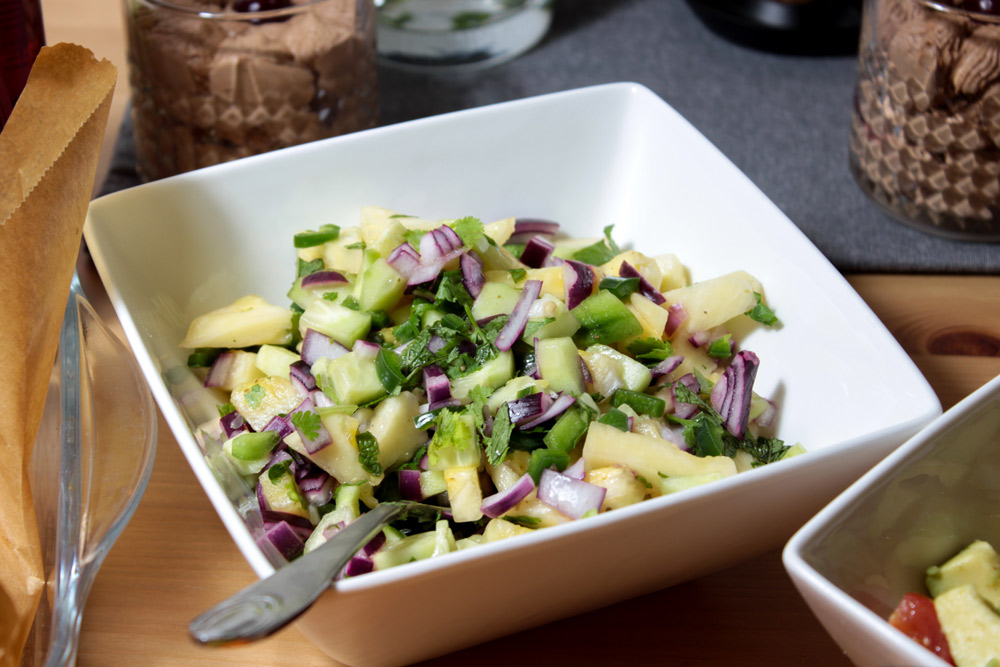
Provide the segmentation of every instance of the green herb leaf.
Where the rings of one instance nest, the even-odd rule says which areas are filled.
[[[725,432],[719,420],[711,415],[703,412],[697,414],[685,427],[683,433],[686,441],[695,455],[700,456],[721,456],[727,454],[723,436]]]
[[[405,381],[405,377],[401,369],[401,363],[399,355],[392,350],[382,348],[378,353],[375,360],[376,371],[380,382],[385,390],[391,394],[397,390]]]
[[[460,269],[442,272],[439,285],[435,295],[435,300],[437,304],[448,303],[454,303],[460,306],[469,305],[470,307],[474,301],[462,281],[462,273]]]
[[[744,314],[755,321],[769,326],[773,326],[778,323],[778,318],[772,310],[762,302],[762,294],[754,292],[756,303],[754,307]]]
[[[354,243],[344,246],[344,249],[349,250],[366,250],[366,245],[364,241],[359,241]]]
[[[338,238],[340,230],[339,226],[332,224],[325,224],[315,231],[306,231],[295,234],[293,242],[295,248],[304,248],[317,246],[327,242]]]
[[[321,295],[323,299],[331,302],[335,302],[340,295],[336,292],[326,292]]]
[[[294,413],[289,418],[292,424],[309,440],[315,440],[318,436],[322,425],[320,416],[316,412],[305,410],[305,411]]]
[[[356,438],[359,454],[358,459],[360,464],[365,471],[374,476],[382,475],[383,471],[382,467],[379,461],[379,445],[377,439],[372,433],[366,431],[362,433],[357,434]]]
[[[599,282],[598,289],[609,291],[623,301],[639,289],[639,278],[635,277],[628,277],[606,276]]]
[[[627,432],[628,430],[628,416],[623,412],[615,408],[612,408],[597,420],[600,423],[612,426],[622,431]]]
[[[527,244],[509,243],[503,245],[503,248],[516,258],[520,259]]]
[[[603,228],[603,232],[606,239],[607,244],[610,250],[616,255],[620,254],[621,250],[611,236],[611,232],[613,231],[614,225],[609,225]]]
[[[501,518],[511,523],[524,527],[533,529],[538,527],[541,523],[541,518],[528,516],[512,516],[506,515]]]
[[[492,465],[497,465],[504,460],[509,446],[511,435],[514,429],[514,425],[510,422],[509,413],[505,405],[498,410],[493,423],[492,433],[486,448],[486,452],[487,458]]]
[[[474,217],[467,216],[460,219],[451,224],[452,228],[461,239],[464,245],[470,248],[475,248],[485,233],[484,226],[480,220]]]
[[[260,384],[255,384],[244,391],[244,397],[248,405],[251,409],[255,409],[259,408],[266,394],[266,390]]]
[[[777,438],[768,438],[761,436],[755,438],[748,436],[739,444],[739,448],[748,452],[754,459],[754,466],[764,465],[781,459],[790,448],[781,440]]]
[[[187,365],[189,368],[210,367],[215,360],[220,354],[222,350],[218,348],[198,348],[188,356]]]
[[[669,357],[673,354],[673,349],[669,341],[662,341],[649,337],[634,340],[627,345],[627,350],[631,356],[649,366],[653,366]]]
[[[522,268],[517,268],[513,269],[509,269],[509,273],[515,285],[526,277],[527,274],[527,270]]]
[[[217,406],[219,417],[221,418],[231,413],[236,411],[235,407],[231,402],[227,402],[227,403]]]
[[[325,269],[325,264],[322,258],[318,258],[307,262],[299,258],[297,261],[297,277],[301,278],[321,270]]]
[[[351,295],[343,300],[342,304],[343,306],[352,310],[359,311],[361,310],[359,302]]]

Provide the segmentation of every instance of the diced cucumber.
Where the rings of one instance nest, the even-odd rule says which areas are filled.
[[[643,328],[637,319],[620,300],[609,291],[601,290],[585,299],[571,311],[580,322],[582,327],[577,336],[581,345],[602,344],[609,344],[627,339],[642,333]]]
[[[282,377],[287,379],[289,376],[289,366],[293,363],[301,359],[300,355],[286,348],[270,345],[264,345],[259,348],[255,362],[256,367],[262,371],[265,375]]]
[[[509,351],[502,351],[495,358],[486,362],[477,370],[468,375],[453,379],[451,393],[454,398],[462,399],[467,398],[470,391],[476,386],[482,386],[491,391],[502,386],[514,376],[514,363],[513,354]]]
[[[357,297],[362,310],[368,311],[392,309],[402,296],[406,288],[406,281],[396,270],[391,267],[385,259],[378,257],[362,273],[359,279],[359,293]]]
[[[473,534],[468,537],[456,540],[456,550],[460,551],[464,549],[482,545],[485,541],[483,534]]]
[[[311,368],[319,387],[329,396],[342,405],[360,405],[376,399],[387,393],[379,378],[375,360],[366,358],[353,351],[331,360],[323,358],[317,361]]]
[[[317,299],[310,304],[301,315],[299,323],[300,330],[304,336],[307,329],[313,329],[329,336],[337,342],[349,348],[359,339],[363,338],[368,334],[371,327],[371,315],[363,311],[356,311],[336,303],[321,299]]]
[[[353,283],[348,283],[334,286],[330,286],[311,288],[306,288],[302,286],[303,277],[299,277],[295,281],[287,294],[288,298],[292,300],[295,304],[304,310],[314,301],[322,298],[329,293],[337,294],[336,298],[326,299],[334,301],[341,302],[353,293]]]
[[[374,239],[368,242],[368,247],[378,253],[382,258],[387,258],[392,251],[405,242],[406,228],[397,220],[390,220],[380,234]]]
[[[412,419],[419,414],[419,403],[413,392],[405,391],[396,396],[390,396],[381,401],[375,409],[368,429],[376,438],[379,444],[379,461],[383,469],[388,469],[411,458],[419,447],[427,441],[426,432],[415,427]]]
[[[523,390],[529,390],[529,393],[536,393],[548,388],[548,382],[544,380],[539,380],[526,375],[522,375],[511,379],[501,387],[495,390],[487,400],[487,407],[493,415],[503,403],[516,399]]]
[[[529,326],[522,337],[525,342],[531,343],[534,338],[543,339],[573,336],[581,327],[580,321],[569,311],[564,311],[556,316],[553,320],[532,331]]]
[[[443,471],[431,470],[421,471],[419,475],[420,487],[423,498],[428,498],[437,495],[446,491],[447,487]]]
[[[540,376],[548,382],[551,389],[558,392],[568,392],[574,395],[578,395],[584,392],[584,381],[578,348],[572,339],[568,337],[557,337],[538,341],[536,348],[536,356],[535,360]]]
[[[473,316],[477,321],[497,315],[509,315],[520,298],[521,290],[500,282],[486,282],[473,304],[471,310]]]
[[[388,542],[372,556],[376,571],[414,561],[423,560],[456,549],[454,537],[446,520],[436,523],[435,530],[411,535],[396,541]]]
[[[592,345],[587,349],[580,352],[590,371],[596,390],[606,396],[612,394],[615,390],[623,386],[631,391],[642,392],[650,385],[652,378],[651,372],[646,366],[626,355],[604,345]]]

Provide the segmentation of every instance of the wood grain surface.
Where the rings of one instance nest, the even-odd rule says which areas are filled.
[[[187,623],[197,614],[256,579],[226,532],[161,418],[156,462],[151,481],[136,514],[103,565],[88,599],[83,619],[78,665],[84,667],[210,665],[308,666],[333,664],[293,627],[254,645],[225,649],[195,647],[186,636]],[[798,596],[781,564],[779,548],[721,572],[593,612],[540,627],[423,663],[433,666],[535,664],[553,660],[561,664],[789,665],[837,666],[850,664]],[[1000,372],[1000,277],[853,275],[848,279],[926,375],[946,409]],[[48,42],[71,41],[83,44],[119,66],[120,75],[101,166],[104,170],[127,99],[120,0],[42,0]],[[92,275],[86,276],[88,293],[105,316],[113,318]]]

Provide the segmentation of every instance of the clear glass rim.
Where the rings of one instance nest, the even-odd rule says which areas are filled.
[[[208,11],[178,4],[169,0],[138,0],[140,4],[163,9],[198,18],[221,21],[262,22],[285,18],[304,13],[314,6],[327,3],[332,0],[308,0],[283,8],[243,12],[233,11]]]
[[[952,15],[981,22],[996,24],[1000,24],[1000,15],[986,13],[973,10],[962,9],[936,0],[913,0],[913,3],[921,5],[931,10],[944,14]]]

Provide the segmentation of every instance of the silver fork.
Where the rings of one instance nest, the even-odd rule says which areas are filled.
[[[318,548],[279,569],[270,576],[251,585],[195,618],[189,625],[189,633],[196,642],[207,645],[225,645],[230,643],[254,641],[270,635],[293,621],[311,606],[355,553],[368,542],[385,526],[400,517],[409,514],[429,518],[437,517],[448,509],[414,502],[383,502],[349,524]]]

